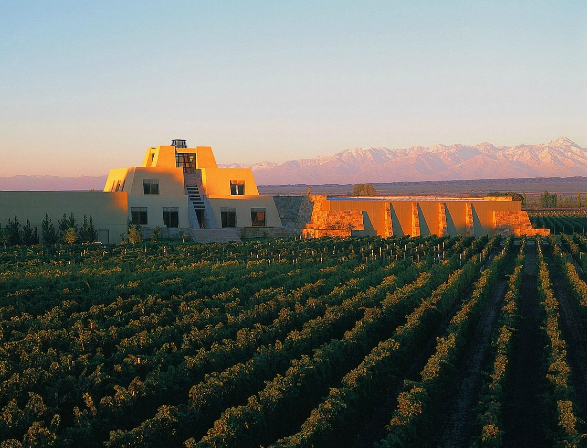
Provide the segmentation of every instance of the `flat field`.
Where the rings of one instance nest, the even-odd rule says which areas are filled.
[[[540,241],[457,237],[286,240],[205,245],[164,243],[114,247],[10,248],[0,250],[0,439],[3,447],[33,446],[108,447],[326,447],[581,446],[587,415],[587,287],[585,279],[587,240],[578,234]]]

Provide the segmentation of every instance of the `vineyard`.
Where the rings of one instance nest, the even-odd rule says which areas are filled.
[[[1,249],[0,253],[0,446],[121,447],[438,447],[468,446],[487,447],[578,447],[585,443],[587,412],[587,264],[587,239],[577,233],[547,240],[459,237],[379,238],[289,240],[201,245],[188,244],[105,247],[98,245]]]
[[[550,229],[551,233],[555,234],[568,233],[566,234],[581,233],[584,237],[587,227],[587,214],[582,211],[580,212],[576,211],[572,212],[564,211],[548,211],[544,212],[528,212],[531,223],[536,228]]]

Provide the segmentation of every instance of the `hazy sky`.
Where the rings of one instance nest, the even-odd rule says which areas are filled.
[[[499,145],[548,142],[563,135],[587,147],[587,0],[346,1],[88,1],[0,0],[0,176],[19,174],[94,175],[106,174],[110,168],[140,165],[147,147],[170,143],[173,138],[185,138],[190,146],[212,145],[219,163],[276,161],[330,154],[352,147],[406,147],[417,145],[490,142]]]

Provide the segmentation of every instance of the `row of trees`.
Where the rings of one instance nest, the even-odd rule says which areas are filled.
[[[41,225],[41,239],[44,246],[52,246],[59,243],[68,244],[73,244],[77,242],[84,243],[90,243],[96,241],[98,236],[91,217],[84,215],[82,225],[79,227],[72,212],[68,217],[66,214],[58,221],[57,229],[47,214]],[[30,246],[39,244],[39,236],[37,227],[32,227],[30,222],[27,218],[26,224],[23,226],[15,215],[14,220],[9,218],[6,227],[0,226],[0,241],[6,246],[14,246],[21,245]]]

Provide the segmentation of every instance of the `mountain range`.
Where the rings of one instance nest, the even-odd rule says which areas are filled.
[[[378,183],[458,180],[587,176],[587,149],[583,148],[566,138],[562,137],[550,142],[534,145],[503,146],[497,147],[489,143],[481,143],[473,146],[457,144],[449,146],[439,144],[430,147],[416,146],[405,149],[372,148],[358,148],[348,149],[330,156],[322,156],[309,159],[290,160],[280,164],[266,162],[248,165],[253,171],[258,185],[270,185],[307,184],[311,185],[328,184]],[[241,167],[247,165],[223,165],[227,167]]]
[[[534,145],[502,146],[497,147],[489,143],[481,143],[473,146],[457,144],[449,146],[439,144],[427,147],[416,146],[405,149],[372,148],[359,148],[347,149],[330,156],[323,156],[307,159],[292,160],[282,163],[264,162],[251,165],[220,165],[224,167],[251,167],[258,185],[291,185],[302,184],[313,185],[336,184],[412,182],[431,181],[587,176],[587,148],[583,148],[566,138],[562,137],[553,141]],[[17,175],[10,177],[0,177],[0,190],[102,190],[107,176],[92,176],[70,177]]]

